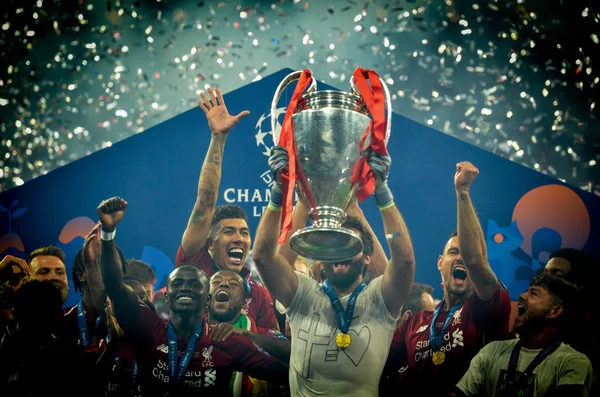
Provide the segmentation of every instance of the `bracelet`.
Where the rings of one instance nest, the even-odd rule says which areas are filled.
[[[116,228],[114,231],[110,232],[105,232],[105,231],[101,229],[101,239],[104,241],[110,241],[114,240],[116,232]]]

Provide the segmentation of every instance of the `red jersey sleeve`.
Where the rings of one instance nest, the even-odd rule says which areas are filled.
[[[177,251],[176,257],[175,266],[179,266],[183,263],[190,263],[195,265],[201,267],[207,263],[212,264],[212,259],[210,255],[206,246],[204,247],[194,254],[189,256],[186,256],[181,245],[180,245]]]
[[[160,342],[166,328],[166,320],[161,319],[159,316],[145,305],[140,305],[140,310],[136,323],[129,329],[123,329],[128,340],[131,344],[136,346],[147,345],[154,345]]]
[[[266,288],[257,283],[253,283],[252,293],[256,302],[257,308],[257,312],[255,320],[258,330],[262,333],[271,330],[275,330],[279,331],[279,325],[275,313],[273,301],[269,293]]]
[[[271,356],[263,349],[254,343],[242,337],[231,335],[226,341],[221,343],[222,347],[231,358],[232,367],[237,371],[242,372],[254,378],[281,384],[285,384],[288,380],[289,372],[289,368],[287,364]]]
[[[498,283],[497,290],[491,299],[487,302],[477,298],[475,309],[475,320],[482,329],[483,327],[486,338],[485,343],[494,340],[505,339],[509,334],[509,326],[511,307],[510,297],[507,289],[502,284]]]

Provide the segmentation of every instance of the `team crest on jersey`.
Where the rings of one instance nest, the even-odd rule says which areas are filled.
[[[214,365],[212,361],[212,357],[213,345],[208,346],[202,349],[202,355],[204,360],[202,366],[205,367],[213,367]]]
[[[457,326],[455,325],[461,324],[461,317],[464,306],[462,306],[454,313],[453,317],[452,326]]]

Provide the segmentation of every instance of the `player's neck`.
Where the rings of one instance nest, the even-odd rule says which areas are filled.
[[[452,294],[447,291],[444,291],[444,303],[442,309],[442,310],[447,311],[449,311],[451,307],[457,304],[462,304],[466,298],[467,298],[471,295],[458,295]]]
[[[339,288],[333,285],[331,285],[338,298],[341,298],[352,293],[358,286],[362,281],[362,277],[358,277],[358,278],[353,284],[346,288]]]
[[[172,311],[171,314],[170,320],[177,336],[185,340],[189,340],[196,331],[200,326],[204,320],[203,314],[202,312],[190,314],[191,313],[180,313]]]
[[[225,323],[233,325],[237,322],[241,315],[241,309],[239,312],[230,319],[228,320],[221,320],[215,319],[209,312],[208,319],[208,323],[211,325],[215,325],[219,323]]]
[[[541,329],[536,331],[532,331],[524,332],[519,335],[521,340],[522,347],[533,350],[538,349],[542,349],[548,346],[559,339],[560,337],[557,330],[552,327],[544,327]]]

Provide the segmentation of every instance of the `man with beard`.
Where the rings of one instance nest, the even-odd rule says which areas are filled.
[[[488,262],[485,239],[470,197],[469,188],[479,172],[470,162],[462,162],[457,165],[454,183],[457,197],[458,229],[446,243],[442,255],[438,257],[437,267],[441,274],[444,291],[443,300],[433,311],[423,311],[412,316],[395,332],[390,352],[397,362],[398,368],[406,367],[405,373],[398,373],[394,388],[398,390],[410,388],[422,388],[427,395],[444,396],[452,389],[466,371],[471,360],[484,345],[495,339],[504,339],[508,333],[510,310],[510,301],[508,292],[497,279]],[[422,379],[428,379],[427,387],[423,388]]]
[[[218,342],[224,342],[231,335],[236,335],[247,338],[264,349],[274,357],[285,362],[289,362],[290,356],[290,343],[282,334],[275,330],[268,332],[263,331],[259,332],[252,318],[245,314],[245,298],[250,292],[250,287],[247,281],[237,273],[229,270],[220,270],[210,278],[210,293],[212,298],[208,307],[208,321],[211,327],[211,339]],[[268,386],[264,382],[253,380],[248,376],[239,372],[235,372],[232,377],[231,388],[231,394],[235,397],[253,395],[258,389],[266,390]]]
[[[520,396],[537,397],[588,396],[592,375],[592,368],[588,359],[563,341],[570,322],[578,316],[579,292],[575,286],[550,273],[544,273],[534,278],[526,292],[520,295],[518,306],[518,315],[515,320],[514,331],[520,335],[518,339],[492,342],[484,347],[472,360],[469,369],[457,385],[457,389],[454,395],[465,396],[514,397]]]
[[[206,115],[211,132],[210,144],[200,174],[196,201],[176,256],[176,266],[183,263],[192,264],[198,267],[210,278],[218,269],[227,269],[237,272],[250,281],[251,293],[247,298],[248,304],[248,314],[255,320],[258,327],[267,330],[279,328],[274,310],[272,298],[264,287],[250,279],[251,271],[244,266],[251,246],[251,238],[246,214],[240,206],[230,205],[216,206],[221,175],[224,148],[231,129],[250,112],[245,110],[235,116],[229,114],[219,89],[214,92],[209,87],[208,92],[210,99],[201,93],[202,100],[197,103]]]
[[[363,249],[358,255],[342,263],[325,263],[326,280],[321,287],[315,280],[295,271],[277,247],[281,214],[281,187],[275,184],[271,197],[271,202],[260,219],[253,254],[259,273],[273,296],[287,308],[292,338],[290,369],[290,389],[293,396],[334,395],[371,396],[377,395],[379,379],[388,353],[391,340],[402,305],[411,288],[414,277],[414,255],[408,231],[386,182],[391,159],[374,153],[367,159],[376,176],[375,200],[380,208],[391,254],[391,258],[383,274],[364,286],[363,275],[372,258],[374,241],[367,228],[357,218],[348,217],[342,226],[352,229],[362,239]],[[272,151],[269,163],[276,181],[280,180],[280,172],[287,168],[287,151],[278,147]]]
[[[209,327],[204,318],[204,311],[210,300],[209,281],[205,274],[195,266],[186,265],[178,267],[168,277],[166,298],[171,311],[170,321],[163,320],[144,304],[139,304],[137,295],[123,282],[122,260],[114,242],[116,227],[122,219],[128,205],[123,199],[116,197],[104,201],[97,207],[102,226],[101,235],[101,253],[102,275],[106,290],[111,300],[116,318],[128,341],[132,344],[138,366],[140,384],[145,396],[163,396],[168,395],[187,396],[200,394],[226,396],[233,371],[241,371],[259,379],[285,383],[288,369],[286,364],[273,358],[245,339],[234,335],[223,342],[210,341]]]

